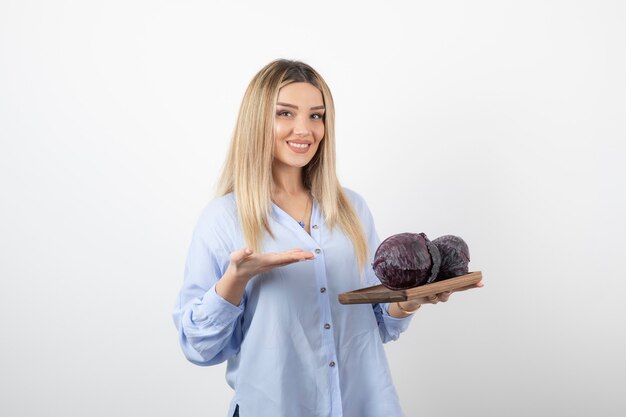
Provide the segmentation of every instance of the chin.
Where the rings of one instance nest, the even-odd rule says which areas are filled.
[[[309,160],[305,161],[292,161],[294,162],[287,164],[290,166],[296,168],[303,168],[311,161]]]

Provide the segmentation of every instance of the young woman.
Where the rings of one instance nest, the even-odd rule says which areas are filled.
[[[372,256],[380,242],[367,204],[359,194],[340,185],[335,169],[334,107],[330,90],[320,75],[308,65],[298,61],[277,60],[264,67],[252,80],[244,96],[229,152],[219,185],[218,196],[203,211],[195,228],[186,263],[184,282],[173,314],[183,352],[190,361],[199,365],[211,365],[227,361],[226,380],[235,392],[227,415],[246,417],[312,416],[385,417],[403,416],[386,360],[383,343],[397,339],[421,304],[448,300],[449,292],[431,298],[384,305],[340,305],[337,297],[339,293],[379,283],[371,267]]]

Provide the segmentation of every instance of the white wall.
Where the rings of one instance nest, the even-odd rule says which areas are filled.
[[[347,2],[108,1],[5,1],[0,2],[0,293],[0,414],[4,416],[123,416],[224,415],[231,393],[224,380],[224,366],[204,368],[188,364],[180,351],[170,313],[182,279],[183,264],[195,219],[210,196],[224,157],[243,91],[253,74],[274,57],[302,59],[321,71],[334,92],[337,108],[338,163],[341,182],[361,193],[371,205],[381,237],[404,231],[425,232],[432,238],[449,233],[462,235],[471,247],[473,270],[483,270],[485,288],[453,296],[448,303],[423,308],[400,340],[386,347],[406,416],[625,416],[626,367],[624,242],[625,223],[626,7],[622,1],[523,1]]]

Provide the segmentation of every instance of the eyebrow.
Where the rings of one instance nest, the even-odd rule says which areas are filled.
[[[296,109],[299,109],[298,106],[286,103],[278,102],[277,101],[277,105],[279,105]],[[310,110],[316,110],[325,109],[324,105],[319,106],[311,107]]]

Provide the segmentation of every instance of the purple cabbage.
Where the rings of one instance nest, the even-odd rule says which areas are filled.
[[[441,261],[441,257],[438,248],[427,237],[424,233],[400,233],[389,237],[380,244],[376,251],[372,265],[375,273],[385,287],[394,290],[406,289],[433,282],[437,277]]]
[[[468,265],[470,258],[469,250],[468,246],[462,238],[452,235],[444,235],[432,241],[438,249],[441,256],[441,263],[438,275],[436,280],[438,281],[466,274],[469,272]]]

